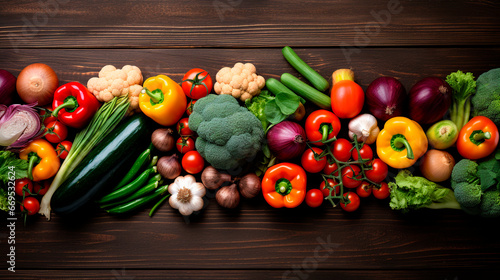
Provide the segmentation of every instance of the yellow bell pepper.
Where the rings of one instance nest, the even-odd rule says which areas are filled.
[[[143,85],[143,89],[139,96],[139,107],[143,113],[161,125],[166,126],[170,126],[177,123],[185,112],[187,103],[185,95],[180,85],[173,81],[172,79],[165,75],[160,75],[148,78]]]
[[[376,142],[377,149],[377,153],[380,159],[390,166],[398,169],[410,167],[427,151],[428,145],[428,141],[425,133],[421,126],[416,122],[405,117],[395,117],[386,121],[384,128],[378,135]]]
[[[33,141],[25,148],[20,152],[19,156],[21,159],[28,160],[28,176],[30,180],[36,181],[40,181],[48,179],[52,177],[56,174],[59,169],[60,165],[60,160],[55,150],[51,144],[47,141],[43,139],[38,139]]]

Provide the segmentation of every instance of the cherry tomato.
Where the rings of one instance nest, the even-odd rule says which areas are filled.
[[[341,202],[340,205],[342,209],[348,212],[352,212],[358,209],[360,205],[360,199],[358,195],[356,193],[352,192],[346,192],[348,193],[344,193],[345,204]]]
[[[360,153],[362,159],[366,159],[371,160],[373,159],[373,151],[369,145],[365,144],[359,149],[359,153]],[[352,158],[356,161],[359,159],[357,150],[353,148],[352,153]]]
[[[356,188],[356,193],[361,197],[365,198],[370,196],[372,192],[372,188],[370,184],[368,182],[364,181]]]
[[[176,147],[179,152],[183,154],[184,154],[190,151],[194,151],[195,149],[195,141],[190,137],[180,137],[176,142]]]
[[[62,159],[65,159],[67,156],[72,147],[72,142],[68,141],[62,141],[57,145],[56,150],[57,156]]]
[[[340,118],[352,118],[358,115],[361,111],[363,107],[364,101],[364,93],[362,88],[358,84],[353,81],[349,80],[343,80],[336,83],[332,86],[331,93],[331,101],[332,111]]]
[[[25,208],[26,210],[28,215],[33,215],[39,212],[40,206],[39,201],[34,197],[26,197],[22,202],[21,207],[20,207],[23,212]]]
[[[60,122],[58,121],[51,121],[46,127],[46,133],[45,137],[49,142],[54,143],[58,143],[66,139],[66,138],[68,134],[68,130],[66,126]]]
[[[48,190],[50,186],[51,182],[49,180],[46,180],[42,181],[34,182],[33,187],[33,192],[36,194],[40,195],[44,195]]]
[[[360,180],[355,180],[357,179],[361,179],[362,177],[361,170],[359,166],[355,165],[345,166],[341,171],[342,177],[342,182],[345,187],[350,188],[355,188],[361,185],[362,181]]]
[[[191,100],[188,104],[186,109],[186,113],[189,117],[193,111],[193,107],[196,101],[197,100]]]
[[[302,166],[307,172],[314,173],[318,173],[323,170],[326,165],[327,161],[326,162],[326,157],[324,156],[318,160],[315,159],[314,154],[315,153],[319,155],[324,151],[319,148],[315,147],[308,149],[302,154],[301,161]]]
[[[51,115],[52,110],[51,106],[49,106],[41,109],[39,114],[41,117],[43,121],[43,124],[46,126],[51,122],[58,120],[56,119],[58,118]]]
[[[213,83],[211,77],[208,72],[202,69],[198,68],[193,68],[186,73],[183,78],[181,85],[184,92],[186,96],[192,99],[199,99],[208,95],[212,90]]]
[[[19,196],[23,197],[24,196],[29,196],[32,192],[33,194],[33,185],[32,181],[27,178],[23,178],[21,179],[16,179],[15,182],[15,193]]]
[[[183,156],[182,161],[182,166],[184,170],[188,173],[192,174],[196,174],[202,171],[204,167],[204,160],[202,156],[200,155],[198,151],[189,151]]]
[[[335,180],[328,178],[327,181],[330,187],[333,188],[334,188],[335,191],[332,190],[332,196],[339,195],[340,193],[340,186],[338,186],[338,184]],[[326,197],[330,195],[330,189],[326,187],[325,188],[325,183],[323,180],[320,185],[320,190],[322,190],[324,197]]]
[[[351,155],[351,150],[353,146],[348,140],[343,138],[338,139],[332,143],[332,152],[334,157],[338,160],[343,162],[347,162],[350,159]]]
[[[193,135],[193,131],[190,129],[188,124],[189,118],[182,118],[177,124],[176,128],[179,135],[182,136],[189,136]]]
[[[374,187],[372,191],[373,191],[373,195],[378,199],[384,199],[388,198],[390,194],[390,190],[387,183],[382,181],[381,186],[382,187],[378,188]]]
[[[324,198],[323,193],[321,190],[317,189],[310,189],[306,194],[306,199],[305,197],[306,203],[307,205],[313,208],[319,207],[323,202]]]
[[[331,164],[327,162],[327,163],[324,168],[323,171],[324,174],[329,175],[333,173],[334,176],[338,176],[338,168],[336,163],[331,163]]]
[[[372,170],[365,170],[365,174],[368,179],[374,182],[379,183],[381,182],[387,177],[388,173],[388,167],[386,163],[379,159],[375,159],[368,164],[372,166]]]

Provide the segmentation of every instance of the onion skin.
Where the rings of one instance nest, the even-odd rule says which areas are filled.
[[[298,124],[294,122],[290,121],[283,121],[270,128],[267,134],[267,139],[269,148],[276,157],[281,160],[288,160],[297,157],[302,154],[306,147],[306,135],[304,129]]]
[[[201,179],[203,184],[207,189],[214,190],[218,188],[225,182],[231,181],[231,176],[228,174],[219,172],[218,170],[211,166],[207,166],[203,171],[201,175]]]
[[[174,179],[178,177],[181,173],[182,169],[178,159],[178,155],[174,154],[170,156],[164,156],[159,159],[157,163],[158,173],[163,177],[169,179]]]
[[[448,110],[452,102],[452,90],[448,83],[442,79],[435,77],[428,77],[419,81],[411,88],[409,96],[409,114],[410,118],[419,123],[424,124],[428,124],[436,122],[442,119],[444,115]]]
[[[162,152],[168,152],[170,151],[174,148],[175,144],[175,140],[172,135],[173,134],[173,130],[169,128],[159,128],[154,131],[151,136],[151,140],[155,148]]]
[[[428,151],[422,158],[420,168],[423,176],[427,179],[434,182],[442,182],[447,180],[450,178],[453,168],[455,164],[455,160],[451,154],[445,151],[437,150],[433,149]]]
[[[8,105],[12,104],[15,90],[16,90],[16,77],[6,70],[0,69],[0,104]]]
[[[241,196],[242,196],[249,199],[253,198],[257,196],[261,190],[261,181],[259,177],[255,174],[253,173],[249,173],[241,178],[238,185],[240,192]]]
[[[20,72],[16,84],[17,91],[22,100],[27,103],[37,103],[38,106],[46,105],[52,102],[54,93],[59,84],[58,77],[52,68],[45,64],[39,63],[35,63],[30,65],[29,65]]]
[[[370,84],[366,91],[366,103],[369,110],[376,118],[385,121],[393,117],[399,116],[403,115],[407,101],[407,96],[405,88],[400,81],[392,77],[379,77]]]
[[[216,200],[221,207],[233,209],[237,207],[240,201],[240,195],[237,189],[237,185],[233,183],[232,185],[223,187],[217,191],[216,196]]]

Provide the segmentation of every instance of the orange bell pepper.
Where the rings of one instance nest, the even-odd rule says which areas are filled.
[[[139,106],[142,112],[159,124],[165,126],[170,126],[177,123],[185,112],[187,103],[186,97],[180,85],[167,76],[165,75],[160,75],[148,78],[144,83],[143,86],[144,87],[139,96]]]
[[[262,182],[262,191],[265,199],[272,207],[279,208],[285,207],[290,208],[298,207],[305,199],[307,182],[306,174],[303,168],[293,163],[280,163],[269,168],[264,175]]]
[[[28,176],[30,180],[36,181],[40,181],[51,178],[56,174],[59,169],[60,165],[60,160],[55,150],[51,144],[47,141],[43,139],[38,139],[33,141],[25,148],[20,152],[19,156],[21,159],[28,160]]]
[[[494,122],[488,118],[483,116],[477,116],[473,118],[460,130],[457,142],[456,143],[458,152],[465,158],[473,160],[485,157],[492,153],[497,147],[499,140],[499,132]]]

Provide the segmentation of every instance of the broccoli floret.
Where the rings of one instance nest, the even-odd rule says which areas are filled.
[[[477,173],[478,165],[477,163],[468,159],[462,159],[455,165],[452,171],[451,180],[451,185],[454,190],[456,185],[463,182],[471,184],[478,181]]]
[[[474,115],[479,115],[487,117],[493,121],[497,126],[500,126],[500,68],[496,68],[498,69],[493,69],[479,76],[476,83],[477,85],[477,90],[475,95],[471,99],[472,104],[474,109]]]
[[[494,189],[495,190],[489,190],[484,193],[482,199],[480,206],[481,211],[480,215],[483,217],[490,218],[495,218],[500,216],[500,193],[498,190]]]
[[[467,208],[471,208],[477,206],[481,202],[481,198],[482,194],[481,186],[477,184],[470,184],[466,182],[461,182],[456,185],[454,191],[455,196],[457,200],[461,206]]]
[[[224,170],[235,169],[246,162],[253,160],[257,153],[260,149],[264,139],[264,132],[261,123],[258,118],[244,107],[240,106],[237,100],[233,97],[229,95],[214,95],[212,94],[198,100],[193,107],[193,112],[189,118],[189,127],[198,133],[198,137],[195,144],[198,151],[205,159],[209,163],[215,168]]]

